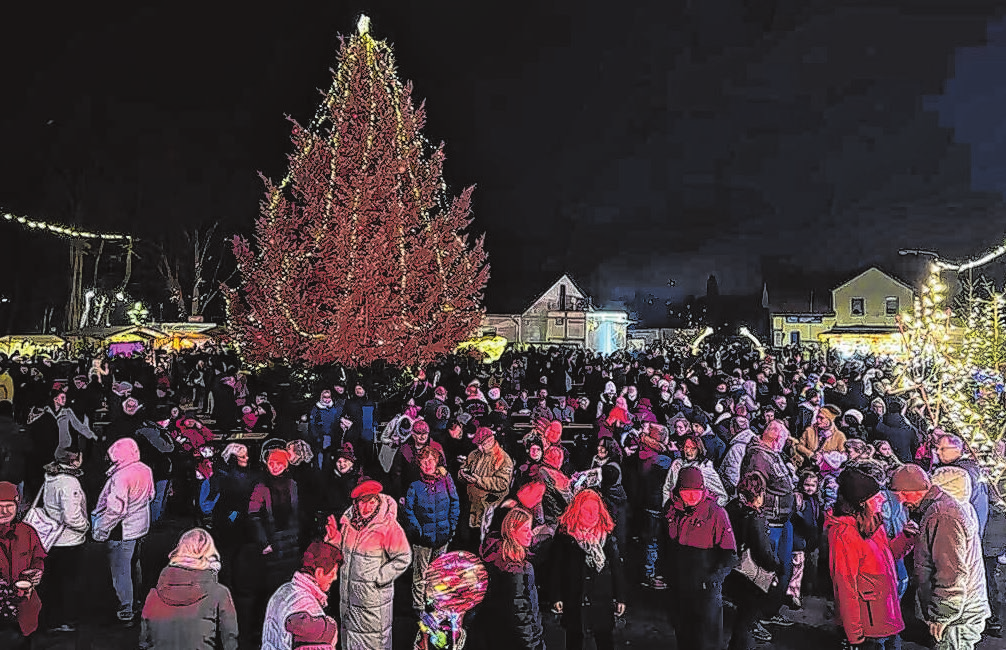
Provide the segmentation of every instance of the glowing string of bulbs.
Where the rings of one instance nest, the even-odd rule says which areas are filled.
[[[109,241],[133,241],[133,236],[111,233],[99,233],[83,230],[73,227],[50,223],[4,212],[3,219],[9,222],[15,222],[31,229],[45,231],[70,238],[89,239],[97,239]]]

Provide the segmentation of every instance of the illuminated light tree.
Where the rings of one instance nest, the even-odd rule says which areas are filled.
[[[900,322],[905,341],[906,356],[901,360],[902,380],[905,385],[918,387],[926,403],[932,423],[948,431],[959,434],[986,472],[988,481],[1002,496],[1006,471],[1006,461],[1000,449],[1006,430],[1006,297],[987,279],[965,281],[952,311],[947,306],[947,288],[941,275],[944,270],[964,271],[978,265],[973,262],[958,266],[941,263],[934,264],[920,296],[916,301],[913,315],[903,317]]]
[[[426,119],[423,107],[413,107],[410,85],[398,81],[391,46],[370,36],[367,16],[361,17],[358,33],[342,41],[333,83],[311,125],[305,128],[294,121],[288,176],[279,185],[266,180],[266,194],[256,226],[257,251],[243,238],[235,237],[233,247],[242,281],[238,287],[227,289],[230,324],[243,356],[252,363],[278,359],[315,365],[334,363],[361,368],[381,361],[401,368],[425,362],[454,349],[478,327],[483,316],[481,301],[489,270],[481,236],[471,245],[465,232],[470,224],[471,187],[450,200],[442,177],[443,145],[433,148],[420,133]]]

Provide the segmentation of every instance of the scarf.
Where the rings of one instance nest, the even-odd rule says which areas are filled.
[[[357,530],[363,530],[377,515],[382,506],[377,507],[370,516],[365,518],[361,516],[356,507],[354,505],[352,515],[350,519],[350,524]]]
[[[604,569],[606,561],[606,557],[604,553],[604,544],[606,540],[606,534],[597,541],[593,542],[584,541],[577,539],[576,541],[585,554],[585,561],[588,566],[594,569],[599,573]]]
[[[295,514],[293,509],[292,496],[292,480],[285,472],[276,478],[268,473],[263,482],[270,491],[272,514],[277,530],[287,530]]]

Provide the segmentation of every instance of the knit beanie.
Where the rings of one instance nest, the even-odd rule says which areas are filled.
[[[607,489],[616,485],[620,482],[621,474],[620,468],[617,464],[607,463],[601,467],[601,480],[600,487],[603,489]]]
[[[17,487],[12,483],[3,480],[0,484],[0,502],[8,502],[12,501],[16,502],[19,501],[19,495]]]
[[[677,487],[678,491],[685,490],[697,490],[705,488],[704,479],[703,475],[700,469],[696,467],[685,467],[679,473]]]
[[[845,468],[838,477],[838,492],[849,504],[858,505],[871,498],[880,491],[880,484],[871,476],[855,468]]]
[[[890,490],[896,492],[928,491],[932,485],[929,477],[922,468],[914,464],[906,464],[897,468],[892,474],[890,484]]]

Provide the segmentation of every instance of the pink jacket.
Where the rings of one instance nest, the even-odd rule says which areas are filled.
[[[837,616],[844,629],[849,642],[854,645],[863,643],[865,638],[884,638],[901,632],[905,627],[898,598],[895,560],[904,557],[913,545],[903,534],[890,541],[882,524],[870,539],[863,539],[852,516],[835,517],[829,510],[825,523],[830,547],[830,567],[833,580]]]
[[[108,470],[108,478],[100,495],[94,513],[93,536],[96,542],[106,541],[118,524],[122,524],[122,540],[133,540],[142,537],[148,532],[150,523],[150,504],[154,496],[154,483],[151,469],[140,461],[139,447],[133,438],[122,438],[111,445],[108,454],[114,465]]]

